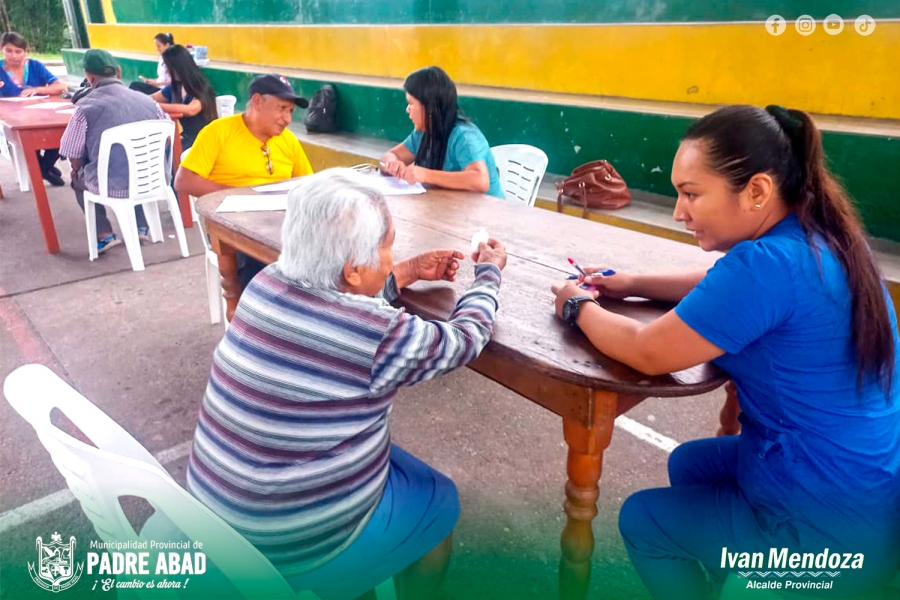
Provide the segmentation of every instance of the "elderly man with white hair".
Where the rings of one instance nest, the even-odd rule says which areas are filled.
[[[267,555],[295,589],[311,589],[322,598],[357,598],[393,575],[400,598],[432,598],[436,593],[450,557],[450,536],[459,512],[458,494],[451,480],[391,443],[387,420],[397,388],[433,378],[471,362],[489,341],[498,304],[497,295],[506,256],[503,244],[491,238],[473,253],[475,278],[447,322],[425,321],[391,305],[399,289],[418,280],[454,280],[463,253],[438,249],[395,264],[393,258],[394,226],[385,199],[358,174],[343,168],[305,177],[289,196],[280,259],[256,276],[243,293],[227,333],[215,351],[211,375],[200,412],[187,477],[189,490]]]

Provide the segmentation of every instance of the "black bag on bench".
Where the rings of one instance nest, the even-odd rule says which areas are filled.
[[[309,103],[306,114],[304,118],[304,123],[308,133],[329,133],[337,131],[337,103],[336,90],[332,85],[324,84],[319,90],[314,93]]]

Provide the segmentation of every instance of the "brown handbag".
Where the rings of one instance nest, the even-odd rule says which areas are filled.
[[[563,196],[570,197],[575,204],[583,207],[583,219],[587,216],[588,208],[607,209],[619,209],[631,203],[631,195],[624,180],[607,160],[598,160],[587,163],[576,168],[571,175],[556,185],[558,192],[557,212],[562,212],[562,204]]]

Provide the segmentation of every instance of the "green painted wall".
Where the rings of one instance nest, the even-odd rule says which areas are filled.
[[[124,23],[200,23],[223,24],[257,23],[336,24],[496,23],[590,23],[724,21],[762,21],[776,13],[789,20],[805,14],[821,19],[833,13],[853,19],[864,13],[875,18],[900,18],[900,3],[896,0],[725,0],[721,1],[697,0],[670,1],[652,0],[307,0],[112,0],[117,21]]]
[[[101,0],[85,0],[85,4],[87,9],[87,14],[85,15],[89,23],[105,23],[106,21]]]
[[[459,102],[492,144],[527,143],[542,148],[551,160],[547,172],[565,174],[580,164],[599,158],[610,160],[631,188],[672,196],[673,192],[670,181],[671,163],[681,136],[694,120],[689,118],[555,105],[463,97]],[[860,205],[860,210],[871,235],[900,242],[900,138],[882,137],[826,132],[823,141],[831,166]],[[338,92],[339,121],[342,131],[401,142],[411,131],[402,90],[309,79],[291,79],[295,89],[308,98],[324,83],[334,83]],[[212,69],[204,70],[218,94],[235,94],[240,108],[246,101],[246,89],[255,73]],[[151,60],[121,60],[124,79],[136,79],[138,74],[151,75],[157,64]],[[80,52],[65,51],[64,56],[69,73],[80,73]],[[302,111],[296,111],[295,120],[302,120]]]

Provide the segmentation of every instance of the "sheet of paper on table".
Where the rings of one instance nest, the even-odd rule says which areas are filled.
[[[26,109],[55,109],[72,106],[70,102],[46,102],[44,103],[30,105],[23,107]]]
[[[405,181],[395,177],[389,176],[384,176],[376,173],[366,176],[373,186],[377,189],[385,196],[412,195],[422,194],[427,191],[420,183],[410,184]]]
[[[19,102],[30,101],[48,98],[50,96],[44,95],[37,95],[39,96],[21,97],[22,96],[14,97],[0,97],[0,101],[15,102]]]
[[[235,195],[226,197],[221,204],[217,207],[216,212],[250,212],[265,211],[286,210],[288,194],[271,194],[269,195]]]
[[[294,188],[300,181],[295,179],[255,187],[251,188],[255,191],[264,193],[267,192],[287,192]]]
[[[57,110],[58,115],[59,114],[74,114],[75,110],[75,107],[70,107],[72,108]]]

